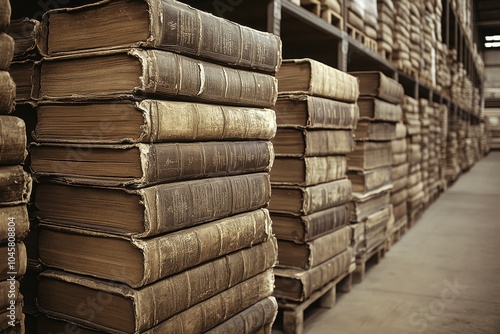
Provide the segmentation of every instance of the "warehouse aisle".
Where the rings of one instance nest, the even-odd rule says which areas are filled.
[[[426,211],[420,221],[393,247],[380,264],[371,267],[363,283],[355,285],[350,293],[338,296],[337,305],[330,310],[315,308],[305,313],[304,333],[317,334],[405,334],[409,333],[454,334],[500,333],[500,152],[493,152],[464,175]]]

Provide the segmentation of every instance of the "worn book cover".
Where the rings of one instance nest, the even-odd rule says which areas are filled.
[[[74,228],[66,228],[43,224],[39,236],[39,254],[41,262],[48,267],[99,278],[122,282],[134,288],[141,287],[200,264],[242,249],[265,242],[272,237],[271,221],[268,211],[264,209],[233,216],[212,222],[151,238],[145,239],[139,239],[120,237],[98,232],[87,232],[83,230]],[[108,255],[104,257],[99,255],[103,253]],[[127,254],[127,258],[123,258],[122,254]]]
[[[273,295],[278,298],[282,298],[290,301],[301,302],[307,300],[315,291],[319,290],[327,284],[339,276],[348,272],[351,261],[354,255],[352,249],[348,248],[341,253],[327,261],[309,270],[305,270],[278,268],[274,269],[275,274],[276,286]]]
[[[99,50],[132,47],[155,48],[171,51],[228,65],[272,73],[278,71],[281,61],[281,42],[279,37],[273,34],[256,30],[227,20],[196,9],[178,1],[168,0],[116,1],[107,0],[76,8],[64,8],[48,11],[43,17],[40,41],[42,53],[52,56],[89,50]],[[128,31],[125,35],[122,31]]]
[[[105,102],[101,101],[93,101],[78,103],[71,101],[66,103],[56,102],[40,102],[37,109],[38,121],[33,137],[40,142],[90,143],[101,144],[171,142],[206,141],[251,139],[258,140],[268,140],[274,138],[276,131],[276,120],[275,113],[272,109],[253,108],[173,101],[167,101],[146,99],[141,101],[122,100]]]
[[[360,115],[360,119],[365,120],[376,121],[399,122],[402,117],[402,110],[401,106],[389,103],[379,99],[375,98],[361,97],[363,98],[358,99],[357,104],[359,108]]]
[[[359,109],[357,104],[353,103],[347,103],[324,98],[317,97],[306,95],[286,95],[280,94],[274,108],[279,126],[286,127],[296,127],[330,129],[352,129],[356,127],[359,115]]]
[[[369,96],[378,98],[394,104],[399,104],[403,102],[404,94],[403,86],[395,80],[386,76],[382,72],[374,71],[367,71],[361,72],[351,72],[348,73],[358,78],[359,82],[360,97]]]
[[[14,42],[13,38],[5,33],[0,32],[0,71],[8,71],[10,65],[12,61],[14,53]]]
[[[277,246],[275,239],[270,239],[268,242],[243,250],[231,254],[149,285],[139,289],[133,289],[123,284],[105,280],[100,280],[58,271],[47,270],[40,275],[40,282],[38,300],[39,306],[42,311],[50,316],[75,322],[92,328],[121,333],[141,333],[170,318],[176,314],[225,291],[257,275],[262,280],[258,283],[264,287],[266,283],[272,286],[274,282],[272,270],[268,270],[276,263]],[[110,303],[91,320],[81,316],[78,306],[82,301],[97,294]]]
[[[22,241],[27,236],[30,229],[30,224],[28,215],[27,206],[23,204],[23,205],[0,207],[0,243],[7,243],[10,236],[14,235],[16,241]]]
[[[2,115],[0,115],[0,165],[13,165],[22,164],[27,156],[26,143],[27,140],[25,124],[23,120],[17,117]]]
[[[296,215],[308,215],[326,209],[343,204],[351,200],[352,190],[351,182],[347,179],[339,180],[308,187],[277,185],[273,186],[272,191],[272,197],[269,206],[269,210],[274,213],[286,213]]]
[[[381,167],[374,169],[362,171],[349,171],[347,175],[352,184],[353,192],[360,193],[365,193],[373,191],[385,186],[391,184],[391,166]]]
[[[356,143],[353,151],[347,155],[347,162],[349,170],[365,170],[385,166],[390,166],[392,162],[391,142],[378,142],[362,141]]]
[[[135,188],[168,182],[262,172],[271,170],[274,159],[273,145],[268,141],[227,141],[225,142],[163,143],[123,145],[98,145],[32,144],[30,148],[31,154],[31,168],[36,178],[47,178],[65,183],[104,186],[127,186]]]
[[[312,59],[305,58],[303,59],[291,59],[283,60],[283,64],[277,74],[278,81],[278,89],[280,94],[287,95],[293,94],[298,95],[311,95],[341,101],[353,103],[358,99],[359,93],[359,88],[357,79],[348,73],[341,71]]]
[[[219,104],[260,107],[273,107],[277,98],[277,79],[272,75],[232,68],[184,56],[167,51],[150,49],[125,49],[83,53],[67,56],[45,58],[39,63],[41,80],[36,80],[33,94],[35,98],[44,99],[78,100],[132,98],[140,99],[152,96]]]
[[[347,165],[347,158],[340,155],[338,156],[312,157],[297,158],[293,157],[277,157],[274,162],[271,172],[271,183],[274,184],[309,186],[341,179],[346,177]]]
[[[9,30],[9,35],[13,38],[15,42],[14,55],[14,60],[34,59],[40,57],[37,41],[37,37],[38,35],[40,22],[34,19],[28,18],[12,20]]]
[[[315,267],[328,260],[345,250],[350,244],[352,236],[350,227],[346,226],[338,230],[318,238],[312,241],[301,244],[298,244],[290,241],[278,240],[278,246],[279,250],[278,257],[278,266],[281,268],[294,268],[306,270]]]
[[[22,166],[19,165],[15,166],[0,166],[0,190],[0,206],[14,206],[22,204],[27,204],[30,197],[32,184],[31,176],[23,170]]]
[[[272,141],[276,152],[276,156],[300,157],[325,156],[341,154],[345,154],[353,151],[355,142],[352,131],[348,130],[338,130],[330,129],[324,130],[314,129],[306,130],[298,128],[286,128],[278,127],[276,135]]]
[[[349,220],[349,215],[346,204],[323,210],[309,215],[297,216],[289,214],[285,214],[271,213],[273,224],[273,232],[279,240],[284,240],[293,241],[297,243],[302,243],[314,240],[319,237],[337,230],[348,224]]]
[[[271,191],[268,173],[255,173],[242,175],[162,184],[140,189],[107,188],[74,186],[51,183],[42,183],[37,187],[35,199],[38,217],[41,221],[52,224],[120,235],[144,238],[178,230],[244,212],[262,208],[269,202]]]
[[[13,110],[15,105],[14,100],[15,102],[16,87],[14,82],[12,78],[9,73],[10,72],[4,71],[0,71],[0,114],[10,114]]]

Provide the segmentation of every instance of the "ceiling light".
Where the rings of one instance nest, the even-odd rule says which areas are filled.
[[[492,35],[488,36],[485,36],[485,40],[488,41],[500,41],[500,35]]]
[[[488,48],[493,48],[500,47],[500,42],[487,42],[486,44],[485,42],[485,47]]]

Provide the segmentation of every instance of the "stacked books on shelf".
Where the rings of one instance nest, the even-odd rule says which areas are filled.
[[[377,0],[364,0],[364,32],[368,38],[375,40],[377,39],[379,28],[378,19]]]
[[[26,136],[28,145],[33,141],[32,134],[36,124],[36,101],[32,99],[31,93],[32,87],[32,78],[36,77],[35,72],[35,61],[42,59],[37,46],[36,37],[39,26],[39,22],[35,20],[26,18],[12,21],[9,31],[9,35],[13,38],[15,42],[14,55],[10,70],[13,79],[16,85],[16,105],[13,114],[22,119],[26,125]],[[34,183],[32,193],[28,202],[29,232],[24,241],[26,247],[27,259],[27,271],[21,282],[20,289],[24,297],[25,328],[28,333],[36,332],[36,319],[40,314],[37,309],[35,300],[38,283],[37,276],[43,269],[38,257],[38,222],[35,215],[34,199],[35,193],[36,183]],[[25,162],[25,170],[30,172],[31,156],[29,153]]]
[[[429,180],[430,170],[430,165],[431,137],[431,132],[430,128],[433,109],[429,104],[429,100],[424,98],[419,98],[419,110],[421,125],[421,141],[420,145],[422,158],[421,161],[421,165],[422,183],[424,196],[423,201],[424,206],[428,205],[430,198]]]
[[[424,188],[422,180],[422,136],[422,123],[420,119],[419,104],[418,100],[408,96],[404,96],[403,110],[404,118],[407,129],[408,160],[409,164],[408,181],[407,188],[408,192],[408,196],[407,200],[408,204],[408,215],[409,225],[414,223],[416,215],[423,209],[424,192]]]
[[[356,253],[359,260],[386,242],[388,233],[392,228],[393,221],[391,217],[392,207],[390,201],[390,194],[392,187],[392,151],[392,141],[396,139],[396,127],[402,116],[401,104],[404,94],[403,87],[396,81],[387,77],[382,72],[350,72],[359,79],[360,89],[360,97],[358,104],[360,111],[360,118],[355,132],[356,148],[348,157],[348,176],[353,185],[353,198],[351,214],[351,222],[355,237],[353,241],[356,246]]]
[[[396,124],[396,139],[393,140],[391,144],[392,158],[392,166],[391,179],[393,187],[391,191],[391,202],[393,210],[394,222],[392,229],[388,231],[391,238],[398,231],[402,230],[403,233],[407,228],[407,195],[408,173],[410,167],[408,162],[407,145],[407,141],[406,137],[407,133],[407,129],[402,120]]]
[[[414,71],[419,71],[421,66],[422,58],[426,56],[422,50],[422,29],[426,29],[422,27],[423,4],[422,1],[408,1],[410,8],[410,24],[407,28],[409,31],[409,47],[411,67]]]
[[[275,108],[278,126],[278,130],[273,142],[276,154],[275,164],[271,173],[272,195],[269,207],[273,221],[273,230],[278,240],[278,266],[275,270],[276,286],[274,294],[279,300],[280,306],[288,309],[308,300],[312,295],[334,281],[351,274],[353,268],[354,253],[349,247],[351,243],[351,230],[348,224],[349,218],[346,204],[351,200],[352,186],[346,176],[347,166],[347,155],[354,147],[353,130],[357,123],[359,111],[355,103],[359,94],[357,81],[355,77],[310,59],[285,60],[277,75],[279,82],[279,97]]]
[[[14,81],[8,71],[13,58],[15,41],[7,34],[10,23],[11,9],[9,1],[0,1],[0,222],[0,253],[2,258],[0,262],[0,333],[24,333],[23,297],[20,291],[20,280],[26,272],[27,264],[26,248],[23,242],[29,230],[29,222],[27,206],[31,191],[31,177],[24,169],[23,165],[27,154],[26,147],[26,130],[23,120],[10,114],[14,111],[16,89]]]
[[[393,35],[393,42],[394,40],[392,59],[398,68],[407,70],[412,68],[412,65],[410,53],[410,42],[412,22],[411,7],[409,0],[393,0],[395,9],[395,21]]]
[[[274,285],[273,267],[277,259],[277,244],[272,232],[270,215],[266,207],[271,195],[269,172],[274,160],[274,151],[270,140],[276,134],[275,105],[278,85],[275,75],[281,63],[281,43],[278,37],[242,26],[200,11],[176,1],[107,1],[73,9],[60,9],[47,12],[42,23],[40,44],[44,59],[39,63],[40,78],[33,90],[39,100],[38,117],[32,148],[32,169],[39,183],[36,193],[37,216],[40,220],[39,257],[49,269],[40,274],[37,298],[39,309],[47,316],[96,331],[130,333],[251,333],[270,330],[277,312],[277,302],[272,296]],[[41,333],[53,320],[43,318],[38,325]]]
[[[393,49],[393,33],[395,22],[395,9],[394,5],[393,0],[377,0],[378,20],[378,27],[377,38],[378,52],[383,55],[386,60],[391,60]]]

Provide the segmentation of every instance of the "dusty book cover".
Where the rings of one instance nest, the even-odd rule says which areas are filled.
[[[24,121],[17,117],[0,115],[0,165],[15,165],[23,163],[27,155],[26,144],[27,140],[26,135],[26,129]]]
[[[153,48],[162,49],[242,68],[246,68],[271,73],[278,71],[281,63],[281,41],[279,37],[270,33],[258,31],[199,10],[177,1],[170,0],[116,1],[107,0],[75,8],[64,8],[48,11],[43,17],[39,42],[43,54],[52,56],[79,52],[85,50],[97,50],[130,47]],[[128,34],[113,33],[125,30],[137,32]],[[62,38],[67,42],[60,45],[55,43]],[[80,39],[72,40],[72,36],[80,33]],[[96,36],[112,36],[100,40]],[[68,21],[73,22],[68,27]]]

